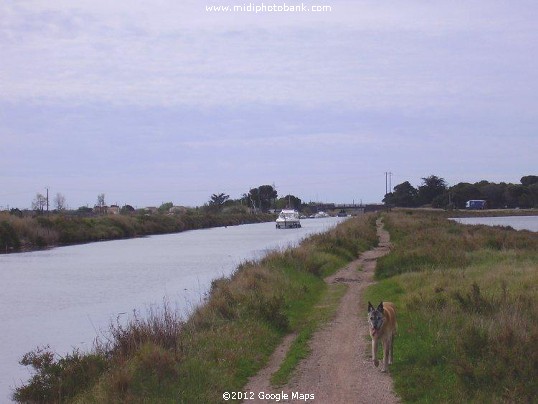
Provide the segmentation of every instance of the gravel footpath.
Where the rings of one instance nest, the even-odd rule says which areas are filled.
[[[334,318],[314,334],[310,342],[311,354],[300,362],[291,379],[287,385],[275,389],[270,383],[270,377],[278,368],[295,336],[289,334],[275,351],[266,367],[250,380],[244,390],[247,398],[244,403],[327,403],[395,403],[400,402],[393,392],[392,383],[389,373],[381,373],[379,369],[374,367],[370,358],[371,346],[366,318],[367,308],[362,303],[362,294],[366,287],[372,283],[377,259],[390,251],[390,236],[383,228],[382,222],[378,219],[377,226],[379,246],[362,254],[359,258],[324,280],[328,283],[344,283],[348,285],[347,291],[341,300]]]

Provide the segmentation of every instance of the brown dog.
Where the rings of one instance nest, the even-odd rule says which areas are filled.
[[[370,328],[370,335],[372,338],[372,358],[373,362],[376,367],[380,364],[377,358],[378,343],[381,341],[383,346],[383,363],[382,372],[387,372],[388,364],[392,364],[393,360],[393,345],[395,333],[397,328],[395,308],[394,304],[390,302],[381,302],[376,310],[370,302],[368,302],[368,321]]]

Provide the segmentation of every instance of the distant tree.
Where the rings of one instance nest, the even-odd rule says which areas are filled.
[[[165,213],[169,212],[170,208],[171,208],[175,205],[171,202],[166,202],[168,203],[164,203],[158,208],[159,212],[164,213]]]
[[[38,193],[32,203],[32,209],[35,211],[40,212],[42,213],[47,205],[47,198],[43,195],[40,193]]]
[[[129,214],[134,212],[136,210],[130,205],[125,205],[120,209],[120,213],[123,214]]]
[[[521,178],[521,184],[525,186],[530,186],[530,185],[538,183],[538,176],[533,175],[529,175]]]
[[[504,195],[506,203],[509,208],[531,208],[533,205],[532,195],[531,194],[528,187],[522,185],[516,184],[508,184],[505,191]]]
[[[93,209],[89,207],[85,206],[82,206],[77,209],[77,214],[82,215],[88,215],[93,213]]]
[[[267,211],[272,205],[276,199],[278,195],[276,190],[270,185],[263,185],[259,187],[251,189],[248,194],[248,199],[251,207],[259,209],[263,211]]]
[[[525,193],[526,189],[523,185],[507,184],[504,191],[503,196],[505,207],[510,208],[514,208],[519,207],[519,198]]]
[[[532,198],[533,204],[532,206],[535,208],[538,208],[538,183],[534,183],[528,186],[529,192]]]
[[[430,204],[437,197],[443,194],[447,189],[447,185],[444,179],[436,176],[432,175],[422,179],[423,183],[418,189],[418,197],[420,204]]]
[[[449,207],[464,208],[468,200],[477,199],[483,199],[487,201],[488,208],[529,208],[538,207],[538,176],[532,175],[521,177],[521,184],[499,183],[491,183],[486,180],[482,180],[473,184],[461,182],[449,188],[443,178],[432,175],[423,179],[423,184],[416,190],[407,182],[397,185],[392,193],[385,195],[383,202],[397,206],[417,206],[421,204],[430,204],[434,207]]]
[[[259,193],[258,188],[253,188],[247,193],[243,195],[248,207],[255,209],[261,209],[259,198]]]
[[[98,194],[97,198],[96,211],[100,214],[105,214],[106,212],[106,208],[105,195],[103,192],[102,194]]]
[[[292,209],[301,210],[302,203],[301,199],[293,195],[287,195],[278,199],[276,202],[275,207],[278,209],[287,209],[285,208]]]
[[[459,183],[449,189],[450,199],[455,208],[462,209],[466,207],[466,201],[474,199],[485,199],[477,185],[468,183]]]
[[[10,210],[10,214],[14,216],[21,217],[23,216],[23,214],[21,210],[17,208],[11,208]]]
[[[526,192],[521,195],[518,199],[518,207],[525,209],[529,209],[534,207],[534,200],[530,192]]]
[[[103,192],[102,194],[98,194],[97,199],[97,206],[100,208],[104,208],[106,206],[105,199],[105,195]]]
[[[250,196],[249,193],[243,193],[239,199],[239,203],[243,206],[252,207],[252,204],[250,200]]]
[[[534,207],[538,207],[538,176],[534,175],[529,175],[521,178],[521,184],[526,188],[526,192],[519,197],[519,201],[520,207],[526,207],[530,208]]]
[[[209,207],[214,210],[221,210],[229,199],[229,195],[228,195],[224,193],[219,193],[221,194],[212,194],[208,203]]]
[[[476,184],[480,190],[481,198],[476,199],[485,199],[487,202],[489,208],[503,208],[507,206],[507,202],[505,198],[505,195],[507,184],[503,183],[497,184],[495,183],[481,182]]]
[[[54,198],[53,202],[56,210],[62,212],[60,211],[64,211],[66,208],[66,200],[65,196],[58,192]]]
[[[445,192],[437,196],[432,200],[431,205],[434,208],[440,208],[449,209],[447,208],[453,209],[454,205],[451,201],[451,195],[449,191],[445,191]]]
[[[387,194],[383,200],[385,204],[401,207],[412,207],[417,206],[418,201],[417,200],[418,193],[417,189],[412,186],[407,180],[403,183],[399,184],[394,187],[394,192]]]

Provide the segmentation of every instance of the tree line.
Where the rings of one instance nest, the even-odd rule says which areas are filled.
[[[383,202],[388,205],[399,207],[415,207],[430,205],[435,208],[449,208],[464,209],[468,200],[486,200],[487,207],[492,209],[511,208],[538,208],[538,176],[532,175],[523,176],[519,184],[505,183],[495,183],[484,180],[474,183],[461,182],[450,187],[443,178],[433,175],[421,179],[422,183],[416,189],[407,181],[395,186],[392,192],[385,195]]]
[[[287,208],[301,210],[303,206],[302,200],[294,195],[287,195],[278,199],[278,193],[274,186],[270,185],[262,185],[258,187],[250,189],[249,192],[243,194],[239,199],[233,200],[226,193],[212,194],[206,206],[210,209],[219,210],[225,207],[238,206],[242,206],[255,211],[266,212],[272,209],[282,209]]]
[[[70,210],[65,207],[65,197],[54,198],[54,206],[49,206],[48,197],[38,193],[33,202],[33,213],[29,215],[15,207],[8,212],[0,212],[0,253],[49,247],[55,245],[63,245],[102,240],[108,240],[154,234],[160,234],[220,226],[227,226],[275,220],[274,215],[266,213],[273,208],[283,208],[291,204],[291,208],[300,208],[302,203],[299,198],[289,195],[279,199],[277,192],[272,185],[264,185],[253,189],[236,200],[231,200],[226,193],[214,193],[204,206],[192,208],[177,207],[171,202],[162,203],[159,208],[134,209],[131,205],[125,205],[120,209],[114,204],[114,211],[109,211],[105,201],[105,194],[99,194],[94,208],[83,206],[75,210]]]
[[[274,186],[270,185],[260,185],[262,186],[252,188],[237,199],[230,199],[230,196],[224,193],[211,194],[209,201],[201,207],[211,211],[219,211],[226,207],[240,206],[257,211],[266,212],[271,209],[281,209],[285,208],[300,209],[303,204],[300,198],[293,195],[287,195],[278,199],[278,193]],[[37,193],[31,204],[32,210],[39,214],[49,210],[49,205],[52,212],[59,213],[68,210],[65,196],[58,192],[49,203],[49,198],[41,193]],[[106,208],[105,195],[104,193],[97,195],[97,202],[93,209],[87,206],[81,206],[76,210],[82,213],[88,213],[92,211],[101,211]],[[169,209],[173,207],[174,203],[170,202],[166,202],[161,204],[158,210],[161,213],[167,213]],[[121,213],[131,213],[136,210],[130,205],[126,205],[121,208]],[[15,208],[11,211],[21,211]]]

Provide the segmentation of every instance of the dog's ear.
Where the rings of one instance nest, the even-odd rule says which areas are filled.
[[[375,310],[373,306],[369,300],[368,305],[368,313],[370,313],[370,312]]]
[[[383,313],[384,309],[383,306],[383,302],[380,302],[380,303],[377,309],[379,312]]]

